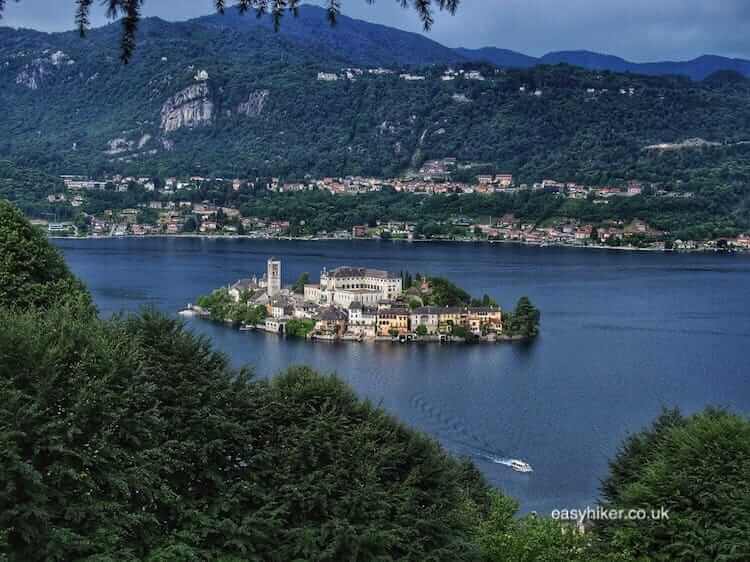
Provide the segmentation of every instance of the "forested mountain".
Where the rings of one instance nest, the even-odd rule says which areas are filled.
[[[325,10],[316,6],[305,5],[300,7],[298,17],[287,15],[281,23],[281,33],[285,39],[318,54],[321,61],[331,58],[343,60],[351,64],[366,65],[420,65],[465,62],[465,58],[454,50],[440,44],[425,36],[339,15],[335,27],[329,24]],[[193,23],[221,30],[231,29],[246,34],[256,34],[259,30],[273,31],[273,23],[270,17],[257,18],[252,15],[243,15],[232,8],[223,14],[214,14],[195,19]]]
[[[505,70],[475,62],[457,63],[449,50],[421,36],[344,18],[334,30],[327,27],[318,8],[304,7],[299,19],[287,18],[280,33],[274,33],[269,22],[232,13],[176,23],[146,18],[139,31],[139,48],[132,63],[123,67],[118,58],[118,25],[95,29],[83,40],[74,32],[54,34],[0,28],[0,158],[56,174],[117,172],[159,174],[277,175],[291,177],[352,174],[393,175],[431,158],[448,157],[515,174],[521,182],[550,177],[594,183],[632,179],[703,184],[743,182],[749,177],[750,81],[734,73],[717,74],[700,83],[677,77],[652,77],[585,70],[564,65]],[[484,79],[446,78],[443,61],[455,69],[478,70]],[[407,73],[423,79],[408,80],[399,74]],[[436,63],[418,67],[413,62]]]

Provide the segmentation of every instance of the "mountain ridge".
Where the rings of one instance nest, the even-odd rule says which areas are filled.
[[[750,78],[750,60],[705,54],[686,61],[659,61],[636,63],[615,55],[605,54],[587,50],[565,50],[549,52],[538,58],[515,51],[493,47],[475,49],[457,48],[456,51],[469,60],[487,62],[503,68],[528,68],[543,64],[567,64],[591,70],[602,70],[655,76],[664,75],[683,75],[695,80],[702,80],[718,71],[729,70],[737,72]]]
[[[513,50],[494,46],[476,48],[448,47],[424,35],[341,15],[336,26],[330,26],[326,18],[326,11],[318,6],[306,4],[301,6],[297,17],[289,15],[283,18],[281,32],[277,34],[283,41],[326,53],[333,60],[352,64],[420,66],[438,64],[455,64],[471,62],[484,62],[503,68],[530,68],[541,65],[565,64],[590,70],[620,72],[653,76],[668,75],[686,76],[694,80],[702,80],[718,71],[733,71],[750,78],[750,60],[708,54],[704,54],[689,60],[663,60],[644,62],[634,62],[619,56],[588,50],[556,50],[537,57]],[[250,14],[241,15],[235,6],[226,10],[223,15],[215,13],[174,23],[154,16],[142,19],[142,26],[156,25],[199,26],[241,33],[257,31],[272,32],[273,26],[270,17],[257,18]],[[95,33],[119,34],[120,30],[118,21],[89,31]],[[47,38],[65,34],[78,34],[74,31],[49,33],[20,27],[17,31],[32,32]],[[14,29],[0,26],[0,30]]]
[[[334,31],[322,20],[323,10],[306,8],[290,33],[274,33],[268,22],[250,17],[176,22],[147,17],[138,29],[138,49],[128,66],[119,63],[119,27],[115,24],[91,30],[83,40],[73,32],[50,34],[0,28],[0,130],[0,159],[57,174],[183,174],[255,177],[259,175],[289,177],[354,175],[397,176],[429,159],[451,158],[498,172],[512,173],[523,183],[550,177],[592,183],[632,180],[717,183],[750,179],[747,154],[750,135],[750,80],[727,70],[699,83],[680,76],[653,76],[593,71],[565,65],[503,69],[476,61],[463,62],[451,51],[421,36],[342,18]],[[414,67],[415,59],[449,60]],[[652,146],[686,147],[678,150],[647,150]],[[703,139],[696,149],[684,142],[689,139]]]

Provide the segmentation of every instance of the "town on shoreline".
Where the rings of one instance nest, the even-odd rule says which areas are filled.
[[[84,176],[61,175],[63,189],[46,197],[50,218],[35,220],[54,237],[106,237],[182,235],[199,236],[240,236],[258,239],[284,239],[327,240],[358,239],[517,242],[522,244],[648,250],[712,251],[719,250],[750,251],[750,234],[742,233],[717,238],[683,239],[640,218],[603,218],[595,220],[572,216],[553,216],[541,220],[524,218],[522,213],[513,210],[480,216],[461,213],[463,198],[500,197],[546,197],[545,202],[561,202],[574,208],[587,204],[592,211],[605,211],[612,202],[646,200],[688,204],[695,197],[692,192],[663,189],[656,185],[633,181],[615,186],[590,186],[548,179],[532,184],[517,184],[512,174],[477,174],[471,177],[476,183],[455,180],[452,176],[459,165],[451,158],[426,162],[417,172],[404,177],[383,179],[359,176],[283,181],[279,178],[230,179],[198,176],[160,178],[115,176],[94,180]],[[347,209],[353,196],[363,199],[385,193],[405,197],[403,205],[420,208],[423,203],[434,198],[460,198],[455,212],[445,212],[441,218],[422,223],[412,218],[400,218],[369,212],[363,217],[351,211],[349,224],[332,224],[322,228],[303,218],[284,217],[305,206],[305,198],[315,193],[329,194],[335,205]],[[259,207],[256,201],[270,198],[301,198],[297,204],[285,209],[286,200]],[[58,220],[59,216],[74,216],[75,220]],[[378,201],[372,201],[371,208],[377,208]]]
[[[241,330],[258,330],[288,336],[327,341],[461,342],[491,342],[529,340],[538,336],[540,314],[527,297],[520,297],[514,311],[504,311],[488,294],[477,300],[446,279],[392,272],[364,267],[341,266],[331,270],[322,269],[318,283],[310,283],[309,274],[303,274],[292,286],[282,287],[282,262],[272,257],[267,260],[265,273],[240,280],[198,298],[195,304],[189,304],[181,315],[204,317],[234,325]]]

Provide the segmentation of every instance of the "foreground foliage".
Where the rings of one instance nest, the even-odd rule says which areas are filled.
[[[611,474],[603,484],[603,506],[609,509],[668,509],[668,518],[628,521],[600,522],[595,529],[605,551],[616,551],[651,560],[715,560],[738,561],[750,559],[750,420],[718,409],[708,409],[689,417],[684,417],[677,411],[665,411],[649,429],[629,437],[611,464]]]
[[[533,562],[665,560],[747,560],[750,556],[750,421],[713,408],[687,418],[674,411],[666,412],[650,428],[626,440],[601,491],[605,508],[668,508],[669,520],[599,522],[591,533],[580,535],[569,525],[529,515],[519,518],[517,502],[490,489],[473,464],[449,457],[435,441],[400,424],[381,409],[361,400],[340,380],[297,366],[271,380],[254,380],[246,369],[237,370],[203,338],[189,333],[180,322],[150,312],[103,322],[95,317],[87,294],[44,239],[6,205],[2,210],[3,273],[15,289],[0,301],[0,555],[2,562],[71,561],[288,561],[292,560]],[[515,314],[533,317],[532,305],[520,302]],[[29,286],[11,279],[15,271]],[[48,264],[48,277],[38,277]],[[13,242],[23,250],[13,254]]]
[[[47,242],[44,234],[33,227],[16,208],[6,201],[0,200],[0,307],[44,307],[64,301],[77,301],[84,305],[91,305],[90,298],[85,288],[69,271],[61,255]]]
[[[483,560],[490,561],[536,562],[542,560],[546,562],[582,562],[592,560],[589,539],[577,531],[571,526],[562,524],[551,519],[529,515],[518,518],[518,502],[497,492],[491,494],[491,507],[487,515],[478,517],[474,532]]]
[[[232,371],[225,357],[213,351],[207,341],[189,334],[175,321],[151,314],[108,322],[94,321],[69,306],[47,312],[0,313],[0,446],[4,452],[0,466],[0,551],[13,560],[70,560],[104,556],[119,560],[164,560],[207,559],[277,560],[472,559],[467,524],[458,517],[458,507],[466,496],[481,504],[486,488],[473,467],[452,460],[433,441],[402,426],[379,409],[358,400],[346,386],[334,378],[320,376],[305,368],[293,368],[271,382],[251,381],[246,371]]]

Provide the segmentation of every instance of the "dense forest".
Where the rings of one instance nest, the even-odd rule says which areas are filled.
[[[353,63],[326,50],[258,26],[252,34],[218,20],[171,23],[149,18],[141,23],[137,55],[127,67],[119,64],[116,25],[94,30],[83,40],[72,33],[52,34],[0,28],[0,101],[2,105],[0,155],[24,166],[59,174],[143,173],[160,176],[186,174],[250,177],[261,175],[292,177],[356,174],[395,176],[431,158],[449,157],[515,175],[518,182],[532,182],[547,177],[593,184],[633,179],[663,182],[679,188],[744,188],[750,175],[750,80],[727,71],[698,82],[679,77],[653,77],[585,70],[565,65],[506,70],[482,63],[461,63],[453,68],[478,71],[484,79],[441,79],[448,66],[405,67],[391,64],[391,74],[353,74],[349,80],[342,70]],[[696,137],[706,143],[669,149],[647,149],[652,145],[683,142]],[[319,72],[336,73],[340,79],[329,81],[316,79]],[[406,71],[425,79],[407,81],[398,75]]]

